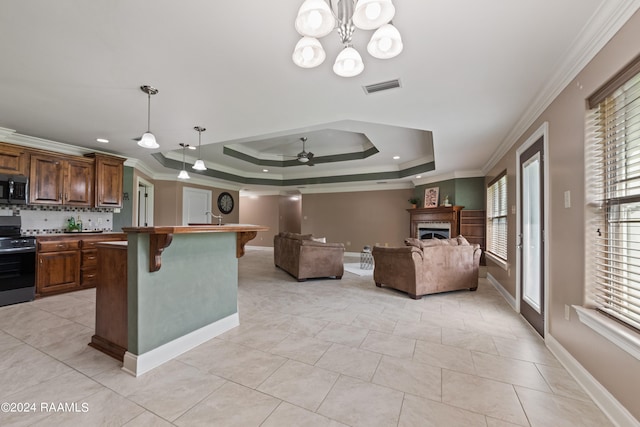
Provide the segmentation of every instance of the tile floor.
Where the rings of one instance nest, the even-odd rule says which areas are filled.
[[[33,302],[0,308],[0,402],[36,403],[35,413],[0,413],[0,426],[80,426],[315,426],[496,426],[608,426],[610,422],[550,353],[539,338],[484,278],[480,280],[478,292],[459,292],[429,296],[417,302],[396,291],[376,288],[371,278],[346,273],[342,280],[310,280],[301,284],[273,266],[271,251],[249,248],[239,265],[239,296],[241,325],[136,379],[121,371],[119,362],[87,346],[93,332],[95,291],[91,290],[44,298]],[[51,411],[51,405],[76,403],[72,411]]]

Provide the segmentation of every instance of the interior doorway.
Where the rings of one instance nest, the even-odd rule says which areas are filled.
[[[138,177],[136,181],[137,185],[137,197],[136,201],[137,205],[136,226],[142,227],[153,226],[154,222],[153,217],[154,219],[154,185],[142,178]]]
[[[518,281],[517,292],[517,304],[519,311],[540,335],[544,337],[546,332],[547,284],[547,248],[545,234],[547,227],[546,209],[547,201],[547,169],[545,165],[545,153],[547,145],[547,125],[545,124],[517,150],[518,171],[517,176],[517,198],[518,202],[517,213],[517,277]]]
[[[211,223],[212,197],[212,191],[189,187],[183,187],[183,204],[182,225],[187,225],[190,223],[197,223],[201,224],[206,223]]]

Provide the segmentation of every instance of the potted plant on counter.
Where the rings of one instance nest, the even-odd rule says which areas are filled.
[[[408,199],[408,201],[412,206],[413,209],[415,209],[419,203],[420,201],[420,199],[416,197],[412,197]]]

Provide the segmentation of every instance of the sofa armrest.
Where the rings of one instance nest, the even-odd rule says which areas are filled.
[[[317,242],[313,240],[301,240],[300,242],[301,246],[310,246],[324,248],[339,248],[344,250],[344,244],[342,243],[329,243]]]

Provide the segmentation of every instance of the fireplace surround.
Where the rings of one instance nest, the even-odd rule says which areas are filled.
[[[410,215],[410,237],[421,239],[420,233],[420,229],[434,228],[436,232],[441,232],[437,229],[444,230],[444,224],[449,224],[449,237],[457,237],[460,233],[460,211],[465,207],[461,206],[450,206],[446,207],[427,208],[407,209]]]

